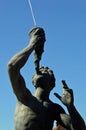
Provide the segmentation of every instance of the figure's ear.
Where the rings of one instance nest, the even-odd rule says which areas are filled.
[[[32,83],[35,88],[36,86],[35,75],[35,73],[32,77]]]

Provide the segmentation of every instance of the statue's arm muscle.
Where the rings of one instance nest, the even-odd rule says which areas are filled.
[[[9,76],[12,86],[14,92],[16,96],[19,101],[23,101],[24,99],[29,97],[31,94],[29,90],[27,90],[25,82],[22,76],[18,70],[16,69],[10,64],[9,66],[8,64],[8,70]]]
[[[12,57],[8,63],[8,72],[9,76],[12,86],[13,89],[16,96],[17,96],[18,100],[24,100],[25,97],[23,97],[28,95],[29,97],[31,94],[29,90],[27,91],[26,85],[24,80],[21,74],[20,73],[21,68],[24,66],[33,50],[34,50],[34,45],[33,44],[29,44],[29,45],[18,53]]]

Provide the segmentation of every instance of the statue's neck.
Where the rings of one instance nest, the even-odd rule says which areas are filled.
[[[45,90],[39,87],[37,88],[36,89],[34,95],[34,96],[40,100],[49,100],[49,92],[48,92]]]

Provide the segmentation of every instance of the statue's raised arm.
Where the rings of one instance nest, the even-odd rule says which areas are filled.
[[[36,27],[38,28],[34,28],[30,31],[29,36],[30,34],[30,41],[29,45],[18,53],[13,56],[8,63],[8,72],[10,79],[13,89],[14,92],[18,100],[22,101],[22,99],[23,101],[25,97],[26,98],[31,95],[30,91],[28,90],[27,90],[24,78],[23,77],[20,72],[20,69],[24,66],[32,52],[37,48],[42,41],[42,45],[43,44],[45,40],[45,36],[44,32],[42,28]]]

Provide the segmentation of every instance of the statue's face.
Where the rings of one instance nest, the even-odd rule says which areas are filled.
[[[32,82],[35,87],[40,87],[44,89],[51,90],[55,85],[55,81],[51,80],[50,75],[47,73],[43,73],[38,75],[36,73],[32,78]]]
[[[42,79],[42,75],[34,74],[32,78],[32,84],[36,87],[37,87],[41,84],[38,83],[43,81],[40,80]]]

